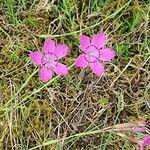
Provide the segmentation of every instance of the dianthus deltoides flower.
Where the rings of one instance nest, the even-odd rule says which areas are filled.
[[[47,39],[44,43],[43,48],[43,52],[35,51],[36,52],[31,52],[29,56],[33,62],[35,64],[40,66],[39,74],[40,78],[43,82],[46,82],[52,78],[53,73],[54,71],[57,75],[61,75],[66,76],[68,74],[68,70],[67,66],[63,64],[58,62],[59,59],[66,56],[68,52],[69,49],[67,45],[63,44],[57,45],[54,43],[56,42],[50,39]]]
[[[150,135],[146,136],[143,140],[139,140],[133,137],[125,136],[124,137],[128,139],[130,141],[138,144],[139,146],[139,150],[145,150],[146,147],[150,145]]]
[[[145,137],[143,141],[141,141],[139,145],[140,145],[140,150],[144,150],[145,147],[149,145],[150,145],[150,135],[146,136],[148,137]]]
[[[104,73],[104,67],[103,62],[106,61],[111,61],[115,56],[115,51],[111,48],[106,48],[105,46],[107,42],[107,35],[104,33],[98,33],[91,38],[85,35],[81,35],[80,38],[80,48],[83,52],[83,54],[80,54],[75,63],[76,66],[82,68],[86,68],[88,65],[91,68],[92,72],[96,74],[98,76],[102,76]]]

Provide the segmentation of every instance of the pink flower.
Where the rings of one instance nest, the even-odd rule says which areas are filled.
[[[150,135],[147,135],[149,136],[145,137],[143,141],[139,141],[140,149],[140,150],[144,150],[144,147],[150,145]]]
[[[58,62],[59,59],[66,56],[68,52],[69,49],[67,45],[64,44],[56,45],[54,41],[50,39],[47,39],[44,43],[43,49],[43,53],[39,52],[40,51],[31,52],[29,56],[35,65],[40,65],[40,69],[39,74],[41,80],[45,82],[46,82],[52,78],[52,75],[54,71],[57,75],[62,75],[66,76],[68,74],[68,70],[67,66],[63,64]]]
[[[144,150],[145,147],[149,145],[150,145],[150,135],[148,135],[148,136],[143,139],[145,140],[140,141],[142,140],[135,139],[137,138],[127,136],[120,134],[123,138],[124,137],[130,141],[136,143],[140,146],[140,149],[138,150]]]
[[[113,49],[111,48],[106,48],[105,46],[107,42],[107,37],[105,33],[99,33],[95,35],[90,39],[88,36],[84,35],[81,35],[80,38],[80,46],[81,50],[85,53],[81,54],[80,54],[75,63],[76,66],[82,68],[86,68],[88,65],[91,68],[92,72],[96,74],[98,76],[100,76],[104,74],[104,64],[103,66],[102,61],[110,61],[115,57],[115,53]]]

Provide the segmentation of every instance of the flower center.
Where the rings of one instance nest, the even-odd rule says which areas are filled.
[[[53,53],[48,53],[44,55],[42,59],[42,64],[51,63],[53,63],[56,59],[57,61],[57,58],[55,54]]]
[[[92,46],[87,47],[87,53],[90,57],[91,56],[98,58],[99,56],[99,52],[97,48],[95,46],[91,45]]]
[[[98,51],[94,51],[92,50],[87,53],[89,54],[87,55],[92,56],[97,58],[99,56],[99,52]]]
[[[44,55],[42,59],[42,62],[43,66],[44,66],[49,69],[53,69],[57,64],[57,62],[56,62],[58,58],[57,58],[56,54],[52,53],[48,53]]]
[[[87,47],[87,52],[85,56],[85,59],[90,63],[94,63],[99,57],[99,51],[95,46],[91,45],[92,46]]]

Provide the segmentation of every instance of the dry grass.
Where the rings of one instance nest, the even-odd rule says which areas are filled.
[[[114,132],[103,132],[97,134],[94,132],[119,123],[130,122],[149,119],[150,109],[150,71],[150,53],[149,49],[150,41],[149,18],[150,12],[150,3],[145,0],[133,0],[129,1],[123,0],[95,0],[91,1],[67,0],[60,1],[52,0],[40,0],[36,1],[30,0],[3,0],[0,4],[0,20],[1,24],[0,43],[0,149],[4,149],[23,150],[33,148],[34,150],[36,146],[41,145],[38,149],[53,150],[51,149],[78,150],[135,150],[137,146],[120,137]],[[88,70],[79,70],[72,65],[79,52],[79,37],[80,33],[91,35],[99,31],[106,31],[109,35],[109,46],[113,46],[117,53],[116,59],[111,63],[106,63],[106,73],[102,78],[98,78]],[[47,36],[53,38],[59,42],[68,44],[70,48],[70,52],[66,60],[62,61],[71,66],[70,73],[65,79],[57,77],[45,84],[39,81],[37,69],[30,61],[28,55],[30,51],[41,50],[42,43]],[[144,134],[138,134],[136,136],[141,138]]]

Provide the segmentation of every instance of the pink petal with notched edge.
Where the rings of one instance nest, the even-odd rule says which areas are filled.
[[[90,67],[93,73],[94,73],[98,76],[102,76],[104,73],[104,66],[97,60],[94,61],[96,62],[90,63]]]
[[[68,70],[67,66],[61,63],[57,63],[57,65],[53,68],[54,72],[58,75],[62,75],[66,76],[68,74]]]
[[[46,68],[47,67],[42,67],[39,72],[40,79],[44,82],[46,82],[52,78],[52,71],[51,70]]]
[[[69,50],[68,46],[64,44],[59,44],[61,45],[57,45],[55,51],[55,53],[58,59],[66,56]]]
[[[115,56],[115,51],[111,48],[105,48],[101,50],[100,51],[100,55],[99,59],[103,61],[111,61]]]
[[[43,49],[44,53],[53,53],[56,47],[55,45],[55,41],[51,40],[52,39],[47,39],[44,43]]]
[[[149,145],[150,145],[150,135],[148,135],[144,140],[144,146]]]
[[[34,64],[39,65],[41,64],[41,61],[43,56],[41,52],[35,51],[36,52],[31,52],[29,55],[29,56],[33,62]]]
[[[99,33],[97,34],[92,37],[91,44],[95,46],[95,47],[99,49],[105,46],[107,42],[107,37],[105,33]]]
[[[84,56],[86,55],[84,54],[80,54],[78,58],[76,60],[75,65],[78,67],[82,68],[86,68],[88,64],[88,63]]]
[[[91,45],[90,42],[90,38],[89,37],[85,35],[81,35],[80,38],[80,49],[85,52],[86,52],[86,48]]]

